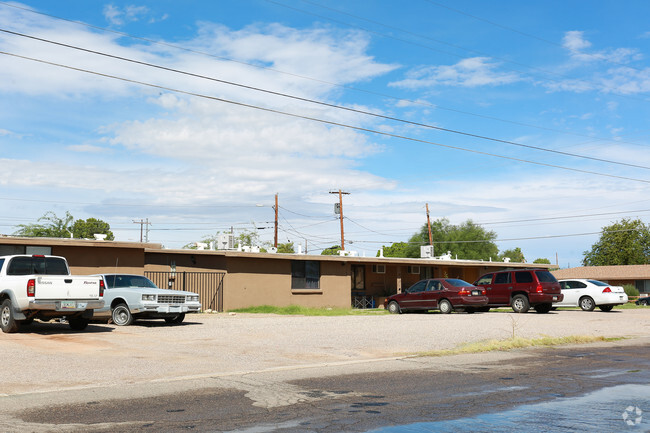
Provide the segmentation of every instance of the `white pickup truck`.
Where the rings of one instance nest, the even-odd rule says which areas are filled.
[[[65,318],[72,329],[79,330],[85,329],[93,315],[94,309],[103,308],[104,283],[101,277],[83,276],[71,276],[66,259],[62,257],[45,255],[12,255],[8,256],[0,256],[0,327],[4,333],[16,332],[21,325],[26,325],[37,319],[46,321],[56,318]]]

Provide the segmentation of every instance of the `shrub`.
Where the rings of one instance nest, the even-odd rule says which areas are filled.
[[[639,292],[634,285],[631,284],[627,284],[623,286],[626,294],[629,296],[627,297],[637,297],[639,296]]]

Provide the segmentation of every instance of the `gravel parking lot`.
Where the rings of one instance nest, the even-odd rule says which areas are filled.
[[[490,339],[505,339],[514,335],[524,337],[584,335],[637,337],[650,336],[650,309],[630,309],[610,312],[559,311],[547,314],[498,312],[478,314],[422,314],[315,317],[237,314],[204,314],[187,316],[185,324],[170,327],[163,321],[142,321],[133,326],[121,327],[105,324],[92,324],[83,332],[72,332],[67,325],[56,323],[36,323],[16,334],[2,334],[0,339],[4,376],[0,397],[5,397],[87,387],[109,387],[121,384],[139,384],[179,379],[234,375],[242,373],[350,364],[396,358],[424,351],[452,348],[464,343]]]

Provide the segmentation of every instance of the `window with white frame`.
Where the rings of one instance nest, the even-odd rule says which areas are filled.
[[[372,272],[374,273],[385,274],[386,270],[385,265],[383,264],[375,264],[377,265],[372,265]]]

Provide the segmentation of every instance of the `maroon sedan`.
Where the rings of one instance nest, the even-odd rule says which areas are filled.
[[[433,278],[419,281],[402,293],[392,295],[385,300],[384,305],[388,311],[395,314],[414,310],[424,311],[438,309],[445,314],[451,313],[456,308],[472,313],[488,304],[488,298],[485,290],[460,279],[446,278]]]

